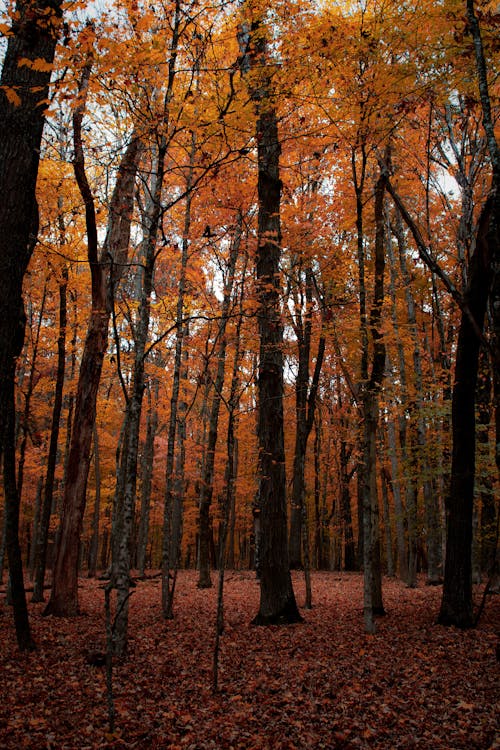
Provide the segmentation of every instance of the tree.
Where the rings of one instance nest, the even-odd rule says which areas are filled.
[[[0,446],[3,457],[4,485],[6,504],[6,538],[16,633],[19,647],[24,650],[33,648],[25,597],[21,553],[18,536],[19,514],[19,496],[16,481],[14,432],[14,394],[16,362],[23,346],[25,321],[22,292],[23,279],[35,245],[38,231],[38,211],[35,193],[45,109],[53,60],[62,17],[60,0],[18,0],[10,30],[0,83],[0,121],[2,125],[2,137],[0,141],[0,259]]]
[[[372,359],[369,377],[362,391],[364,425],[362,446],[363,456],[363,523],[364,615],[366,632],[374,632],[373,615],[384,614],[382,603],[381,588],[379,522],[377,480],[377,455],[376,442],[379,419],[379,396],[385,369],[386,352],[384,339],[381,330],[382,310],[384,299],[385,243],[385,226],[384,203],[386,175],[383,169],[375,186],[375,219],[376,227],[374,259],[375,267],[373,303],[370,311],[368,332],[372,345]]]
[[[226,331],[231,306],[236,267],[240,249],[243,217],[240,209],[238,213],[233,236],[231,240],[228,262],[224,281],[223,298],[217,336],[219,343],[217,354],[217,368],[214,380],[205,458],[201,483],[199,505],[200,520],[199,529],[200,536],[199,553],[199,574],[198,588],[207,588],[211,586],[209,556],[210,508],[213,494],[215,455],[218,431],[219,414],[224,383],[227,341]]]
[[[62,407],[66,352],[67,298],[68,271],[67,266],[63,264],[59,286],[59,325],[58,348],[58,359],[49,448],[42,506],[37,534],[34,541],[36,545],[34,590],[32,600],[40,602],[44,600],[43,592],[46,566],[46,561],[49,525],[52,507],[59,432],[59,425]]]
[[[280,209],[281,181],[279,175],[280,147],[277,118],[271,87],[271,68],[267,48],[266,29],[260,18],[244,22],[239,35],[241,53],[240,66],[243,74],[253,77],[249,82],[250,95],[255,105],[256,115],[256,137],[258,152],[258,222],[256,262],[259,337],[258,398],[259,483],[258,504],[260,518],[259,549],[260,605],[254,624],[288,623],[301,621],[292,587],[288,558],[283,408],[283,327],[280,308]]]
[[[82,126],[92,66],[93,30],[89,26],[86,31],[88,50],[88,57],[83,69],[79,90],[80,99],[73,114],[74,148],[74,171],[85,208],[89,264],[91,272],[92,306],[80,368],[63,501],[59,540],[54,568],[52,592],[45,613],[60,616],[75,616],[78,611],[78,588],[77,584],[80,542],[80,534],[86,502],[86,492],[96,411],[96,402],[104,355],[108,345],[108,330],[114,290],[124,269],[129,246],[131,215],[134,196],[135,177],[142,148],[141,140],[134,133],[122,157],[111,202],[108,229],[101,253],[99,249],[95,202],[86,172],[82,133]]]
[[[447,539],[444,584],[439,620],[441,624],[466,628],[475,625],[472,595],[472,525],[475,470],[475,402],[481,340],[487,303],[490,294],[493,323],[493,359],[495,390],[496,452],[497,468],[500,468],[498,442],[500,421],[499,410],[500,355],[499,351],[500,313],[500,152],[493,125],[486,62],[479,23],[476,14],[473,0],[467,0],[467,17],[473,40],[484,128],[491,160],[492,178],[488,197],[482,209],[478,225],[475,250],[469,263],[468,282],[464,296],[467,309],[462,311],[456,357],[452,403],[453,448],[450,491],[447,500]]]

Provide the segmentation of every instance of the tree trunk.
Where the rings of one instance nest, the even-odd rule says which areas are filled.
[[[381,474],[383,509],[384,525],[386,548],[387,571],[387,575],[392,578],[395,574],[394,561],[391,519],[389,501],[389,493],[388,489],[390,485],[390,476],[385,466],[383,466]]]
[[[41,506],[43,486],[43,477],[39,477],[37,484],[37,488],[34,507],[34,514],[32,528],[32,541],[29,547],[28,561],[29,575],[31,581],[33,581],[35,565],[36,543],[39,531]]]
[[[395,522],[396,528],[397,552],[399,576],[403,581],[408,582],[408,559],[405,538],[405,515],[401,493],[401,482],[400,478],[401,474],[397,452],[396,433],[393,420],[389,417],[386,422],[387,434],[387,438],[392,475],[392,489],[394,501]]]
[[[100,460],[99,439],[97,426],[94,422],[94,465],[95,487],[95,502],[92,520],[92,534],[90,544],[88,562],[88,578],[96,577],[99,537],[99,526],[101,498],[101,479]]]
[[[415,382],[415,402],[409,405],[414,414],[418,451],[418,455],[412,460],[415,467],[414,475],[427,477],[422,482],[424,505],[427,533],[427,557],[428,561],[427,580],[431,585],[441,581],[441,554],[438,503],[433,491],[432,483],[429,476],[431,458],[426,448],[427,444],[427,427],[424,420],[424,393],[422,369],[422,358],[419,341],[415,302],[411,288],[411,278],[407,267],[406,248],[402,227],[400,212],[397,210],[396,223],[396,233],[398,244],[401,275],[404,284],[407,307],[407,321],[413,345],[413,371]]]
[[[313,279],[312,269],[308,266],[305,271],[305,311],[301,310],[299,300],[294,298],[294,312],[292,319],[298,346],[298,372],[295,384],[296,408],[296,434],[292,486],[289,551],[290,569],[302,568],[302,555],[304,536],[302,526],[305,515],[305,464],[308,439],[314,422],[314,412],[316,405],[316,396],[325,347],[325,339],[323,334],[319,342],[314,376],[309,393],[309,372],[312,330],[312,315]]]
[[[222,519],[220,537],[218,566],[219,570],[217,608],[216,629],[213,664],[213,689],[217,692],[218,686],[220,639],[224,626],[224,604],[223,600],[226,546],[231,513],[235,505],[237,470],[237,441],[236,434],[240,379],[239,371],[241,360],[240,336],[243,317],[243,294],[247,258],[242,272],[241,289],[239,297],[239,315],[237,320],[235,336],[235,350],[228,407],[228,424],[226,442],[226,454],[225,485],[222,503]],[[242,219],[241,211],[238,217]]]
[[[75,616],[78,612],[78,569],[81,531],[86,501],[86,491],[90,460],[90,454],[96,411],[96,403],[103,362],[108,342],[108,329],[114,290],[125,268],[130,236],[130,226],[137,167],[142,149],[141,142],[133,136],[122,158],[111,202],[109,223],[102,253],[99,258],[95,208],[94,201],[86,176],[81,132],[85,105],[85,97],[91,70],[86,66],[80,89],[83,97],[73,116],[75,156],[74,162],[75,174],[85,206],[87,229],[88,257],[91,270],[92,304],[89,323],[80,368],[64,491],[58,543],[54,568],[52,593],[44,613],[59,616]]]
[[[150,404],[147,418],[146,433],[142,456],[141,485],[141,503],[137,545],[137,565],[139,577],[144,577],[146,565],[146,555],[149,527],[154,455],[154,443],[158,425],[157,401],[158,397],[158,382],[155,378],[149,386],[149,396]]]
[[[359,297],[359,317],[361,346],[359,379],[360,383],[360,390],[362,394],[369,377],[368,368],[368,326],[366,294],[365,268],[366,264],[364,242],[365,242],[364,231],[363,196],[366,174],[367,155],[365,143],[361,136],[361,142],[352,151],[351,155],[352,171],[356,202],[356,235],[357,249]],[[365,524],[363,516],[365,504],[364,495],[364,488],[368,479],[365,475],[367,467],[364,458],[358,462],[357,471],[357,494],[358,538],[357,551],[358,565],[359,569],[364,565],[365,555],[364,551],[365,535]],[[360,454],[363,454],[363,445],[364,436],[360,434]],[[360,164],[357,156],[360,152]]]
[[[193,171],[196,148],[196,141],[194,133],[191,141],[190,164],[186,182],[187,195],[184,216],[184,220],[176,313],[176,338],[169,421],[167,442],[166,475],[163,527],[162,556],[162,607],[163,617],[173,618],[173,601],[174,589],[170,585],[170,567],[177,568],[180,549],[180,538],[183,492],[184,481],[176,487],[181,490],[182,496],[176,492],[175,474],[174,469],[177,431],[180,427],[178,412],[181,406],[179,401],[180,385],[182,375],[184,339],[187,333],[187,325],[184,321],[184,306],[191,220],[192,194],[190,190],[193,178]],[[174,530],[174,521],[177,516],[179,522]],[[182,450],[184,450],[184,433],[182,439]],[[182,456],[182,467],[185,460]]]
[[[153,287],[153,276],[156,257],[156,246],[161,217],[161,193],[163,185],[166,145],[162,143],[159,149],[153,196],[152,210],[144,242],[144,256],[142,270],[142,280],[137,318],[134,328],[135,348],[131,392],[127,402],[126,435],[122,454],[121,471],[123,475],[123,482],[120,488],[124,495],[116,505],[121,509],[120,530],[118,542],[118,558],[114,569],[117,594],[113,649],[116,655],[124,656],[127,648],[128,632],[128,619],[130,588],[131,542],[136,499],[137,469],[140,427],[145,381],[145,363],[150,320],[151,298]]]
[[[35,571],[34,589],[32,598],[32,602],[40,602],[44,600],[43,592],[45,577],[49,528],[53,502],[55,474],[57,459],[60,420],[63,400],[63,392],[65,373],[67,310],[67,301],[66,296],[68,280],[68,267],[63,264],[61,279],[59,286],[59,325],[57,369],[48,457],[42,507],[38,532],[36,538]]]
[[[24,342],[25,318],[22,293],[23,279],[35,245],[38,228],[38,210],[35,194],[46,99],[56,44],[61,22],[61,3],[57,0],[18,0],[11,34],[8,39],[0,83],[0,120],[2,124],[2,137],[0,141],[0,293],[0,452],[3,456],[6,538],[17,641],[21,651],[33,648],[28,618],[18,533],[19,519],[19,497],[15,472],[15,377],[16,363]],[[21,59],[44,62],[49,65],[19,65]]]
[[[452,431],[453,439],[450,493],[447,499],[447,536],[444,583],[439,620],[441,624],[466,628],[474,625],[472,594],[471,550],[475,470],[475,401],[480,345],[477,329],[482,333],[488,296],[491,292],[494,337],[493,352],[495,387],[496,459],[500,470],[500,389],[500,337],[500,152],[494,129],[488,85],[486,64],[479,25],[475,12],[473,0],[467,0],[467,16],[474,43],[478,81],[485,130],[492,167],[492,181],[488,197],[479,217],[475,251],[470,260],[467,289],[464,296],[470,315],[462,313],[457,346],[452,402]]]
[[[200,535],[199,558],[199,573],[198,588],[211,588],[209,553],[210,521],[210,509],[213,493],[215,454],[217,441],[219,413],[224,383],[226,349],[227,343],[226,330],[230,309],[236,265],[239,253],[243,218],[240,211],[231,245],[223,296],[218,332],[219,347],[217,357],[217,370],[213,385],[213,392],[209,423],[208,439],[207,443],[203,473],[200,484],[199,515],[199,531]]]
[[[465,628],[474,626],[472,591],[472,571],[471,567],[473,507],[475,471],[475,403],[480,341],[468,314],[462,312],[457,345],[452,402],[452,432],[453,440],[450,491],[446,504],[447,516],[447,538],[443,592],[438,622],[442,624]],[[468,284],[464,298],[477,328],[482,332],[491,280],[491,252],[487,234],[490,228],[494,205],[490,195],[483,209],[479,222],[476,248],[469,265]]]
[[[357,569],[356,560],[356,554],[352,524],[352,518],[350,492],[350,485],[353,471],[349,471],[348,466],[350,452],[347,448],[346,441],[342,439],[340,445],[340,509],[342,520],[344,548],[344,569],[348,571],[353,571]]]
[[[377,437],[379,410],[379,394],[384,374],[386,355],[385,345],[381,331],[382,308],[384,300],[385,232],[384,198],[386,176],[382,171],[377,181],[375,188],[375,219],[376,227],[374,256],[375,260],[374,293],[370,314],[369,331],[373,350],[370,376],[362,393],[364,425],[363,448],[363,465],[364,471],[363,494],[364,580],[364,616],[366,632],[372,633],[376,630],[372,616],[385,614],[382,602],[377,481],[376,467],[377,463]]]
[[[31,410],[31,402],[36,383],[35,382],[35,377],[37,370],[37,361],[39,342],[47,295],[48,275],[45,280],[35,333],[33,342],[33,346],[27,386],[24,395],[24,402],[23,416],[21,420],[20,429],[22,435],[19,450],[19,455],[17,477],[17,485],[20,501],[22,498],[22,492],[24,477],[24,469],[29,428],[29,422]]]
[[[258,146],[258,225],[256,263],[258,306],[257,318],[259,335],[258,399],[259,491],[258,495],[259,537],[260,607],[253,624],[289,623],[301,621],[292,586],[288,556],[283,409],[283,328],[280,305],[280,258],[281,252],[280,211],[281,181],[279,175],[280,146],[276,112],[270,99],[270,74],[268,70],[267,43],[260,19],[255,19],[251,26],[245,24],[239,36],[241,52],[240,64],[243,75],[258,65],[258,80],[249,84],[250,94],[255,103],[257,116],[256,139]]]

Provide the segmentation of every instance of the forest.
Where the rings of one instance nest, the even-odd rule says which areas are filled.
[[[67,727],[46,733],[48,718],[0,720],[0,735],[10,747],[350,747],[494,748],[494,690],[486,687],[499,657],[500,269],[500,11],[490,0],[280,0],[271,4],[258,0],[14,0],[1,13],[0,148],[0,511],[1,661],[14,687],[25,670],[34,686],[40,665],[66,644],[99,674],[101,740]],[[374,691],[396,638],[407,638],[428,666],[444,650],[454,655],[456,674],[478,670],[477,694],[463,692],[440,724],[417,737],[415,727],[379,720],[397,710],[385,701],[375,724],[308,726],[310,711],[327,711],[325,693],[313,699],[326,675],[317,667],[336,657],[324,631],[336,627],[331,605],[341,619],[336,637],[356,638],[351,664],[363,657]],[[155,664],[153,641],[172,665],[172,685],[186,672],[178,649],[209,638],[203,622],[213,630],[190,689],[209,705],[223,692],[243,735],[200,735],[200,709],[187,689],[163,714],[177,729],[163,735],[133,730],[119,687]],[[263,678],[252,685],[298,721],[297,734],[260,737],[238,723],[256,697],[225,664],[229,642],[237,655],[239,638]],[[304,666],[301,684],[284,669],[297,653]],[[75,708],[92,724],[80,682],[66,677],[80,694]],[[301,700],[309,647],[313,678]],[[273,641],[276,649],[273,680],[265,651]],[[16,706],[27,701],[13,686]]]

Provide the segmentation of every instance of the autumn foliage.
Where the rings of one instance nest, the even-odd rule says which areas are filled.
[[[2,269],[0,433],[4,475],[0,499],[0,579],[10,572],[20,649],[39,645],[37,656],[16,658],[7,602],[1,611],[5,724],[0,735],[8,747],[333,748],[493,748],[495,741],[493,655],[499,586],[500,287],[499,12],[492,2],[293,2],[120,1],[67,3],[61,20],[43,0],[20,0],[2,11],[1,28],[7,39],[0,105],[8,123],[28,112],[42,137],[26,185],[15,236],[7,226],[17,204],[13,186],[24,167],[13,146],[0,151],[2,189],[11,199],[0,220],[11,265]],[[219,692],[211,693],[212,625],[218,617]],[[38,37],[50,48],[35,58],[11,52]],[[262,632],[248,623],[295,622],[305,615],[305,624]],[[476,629],[472,634],[434,626],[441,602],[441,623]],[[107,663],[107,673],[91,660],[92,649]],[[116,708],[116,727],[107,713],[107,702]]]

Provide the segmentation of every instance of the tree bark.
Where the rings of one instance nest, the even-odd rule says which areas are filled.
[[[257,66],[258,80],[249,84],[250,95],[255,104],[257,118],[256,139],[258,146],[258,223],[256,263],[258,306],[259,357],[258,374],[258,419],[257,430],[259,450],[259,485],[257,510],[259,517],[259,539],[260,607],[252,623],[261,625],[298,622],[302,620],[297,607],[290,575],[288,554],[283,406],[283,328],[280,305],[281,280],[280,265],[281,247],[280,214],[281,182],[279,174],[280,145],[276,111],[272,103],[270,69],[266,37],[260,18],[243,25],[239,38],[241,52],[240,65],[243,75]]]
[[[392,480],[391,484],[393,493],[396,531],[397,551],[399,576],[403,581],[408,582],[408,558],[405,537],[405,514],[402,501],[401,490],[400,469],[397,450],[396,437],[396,431],[394,425],[394,421],[389,417],[386,422],[387,438],[392,475]]]
[[[376,471],[377,461],[377,447],[376,443],[379,417],[379,394],[384,374],[386,355],[385,345],[381,331],[382,309],[384,297],[385,245],[385,222],[384,201],[386,177],[383,171],[377,181],[375,188],[375,261],[374,294],[370,312],[369,331],[372,344],[372,357],[370,377],[362,393],[364,425],[363,446],[363,494],[364,580],[364,618],[366,631],[370,633],[375,631],[373,616],[384,614],[384,609],[382,605],[377,477]]]
[[[48,535],[53,502],[54,486],[60,423],[63,399],[63,390],[65,373],[67,312],[67,303],[66,296],[68,280],[68,271],[67,266],[63,264],[61,280],[59,284],[59,325],[57,370],[49,448],[42,507],[39,527],[36,539],[35,572],[34,587],[32,601],[39,602],[45,600],[43,595],[46,567]]]
[[[35,194],[45,107],[53,59],[61,22],[61,4],[59,0],[18,0],[5,53],[0,84],[0,120],[2,124],[2,136],[0,140],[0,292],[0,452],[3,456],[6,538],[17,641],[21,650],[28,650],[34,647],[29,626],[18,532],[19,520],[19,496],[16,479],[15,456],[15,377],[16,363],[23,346],[25,325],[22,284],[35,245],[38,228],[38,209]],[[48,66],[20,65],[18,61],[24,58],[33,61],[42,60]]]
[[[361,138],[361,142],[357,144],[360,155],[360,165],[357,158],[358,149],[353,147],[351,157],[353,180],[356,202],[356,230],[358,273],[359,316],[361,347],[359,379],[359,390],[361,395],[369,379],[368,366],[369,346],[365,272],[364,221],[363,206],[364,208],[363,196],[366,174],[367,156],[365,142]],[[357,551],[358,565],[360,569],[364,564],[364,545],[365,541],[364,504],[363,496],[365,484],[367,480],[365,476],[366,468],[365,460],[361,459],[358,463],[357,470],[357,479],[358,501],[357,505],[358,517],[358,538]],[[361,454],[364,435],[359,435]]]
[[[302,568],[303,534],[302,526],[305,513],[305,463],[308,439],[314,422],[314,412],[316,405],[316,396],[325,348],[325,337],[321,336],[318,346],[314,376],[309,391],[309,372],[312,330],[312,313],[313,281],[312,270],[309,266],[305,271],[305,313],[300,310],[299,300],[295,300],[295,313],[292,317],[298,346],[298,371],[295,385],[296,407],[296,432],[292,487],[289,552],[290,569]]]
[[[491,253],[487,237],[490,226],[493,200],[489,196],[480,217],[475,251],[470,260],[467,287],[464,298],[475,323],[475,328],[468,315],[462,312],[457,346],[452,401],[452,432],[453,440],[450,491],[446,504],[447,520],[447,538],[443,592],[438,622],[442,624],[465,628],[474,626],[472,591],[472,525],[475,471],[475,402],[480,343],[476,330],[482,331],[491,281]]]
[[[158,382],[155,378],[149,385],[149,410],[146,427],[146,436],[143,448],[141,464],[141,503],[137,545],[137,566],[139,577],[144,577],[146,565],[146,554],[149,531],[149,526],[154,455],[154,443],[158,425],[158,413],[157,409],[158,391]]]
[[[35,380],[37,369],[37,361],[40,335],[45,308],[47,293],[48,275],[44,283],[43,291],[34,336],[28,380],[26,389],[23,393],[24,399],[24,406],[22,419],[20,421],[20,427],[21,439],[19,449],[19,455],[17,475],[17,487],[20,499],[22,499],[22,493],[24,478],[24,469],[28,436],[30,429],[29,425],[31,409],[31,403],[36,384]]]
[[[243,216],[240,211],[232,240],[224,287],[221,313],[218,329],[219,348],[217,355],[217,370],[213,385],[213,393],[210,413],[208,437],[202,478],[200,484],[199,513],[199,532],[200,536],[199,555],[199,573],[198,588],[211,588],[209,545],[210,527],[210,509],[213,493],[215,458],[218,430],[218,423],[222,391],[224,385],[225,365],[227,340],[226,331],[229,315],[234,283],[235,270],[240,248]]]
[[[90,454],[96,411],[96,404],[104,357],[108,342],[108,330],[114,290],[125,268],[129,244],[131,215],[134,197],[135,177],[142,148],[140,140],[134,134],[122,158],[111,202],[108,229],[101,255],[98,249],[97,227],[94,200],[86,177],[82,138],[82,124],[85,108],[85,95],[90,77],[90,64],[84,70],[80,91],[82,98],[73,116],[75,157],[73,167],[85,207],[89,264],[91,270],[92,306],[80,368],[65,482],[59,536],[53,575],[52,591],[45,613],[57,616],[75,616],[78,612],[78,589],[77,585],[81,530],[86,502],[86,491],[90,460]]]
[[[88,563],[88,578],[96,576],[98,554],[100,509],[101,501],[101,477],[99,437],[96,423],[94,423],[94,434],[93,438],[94,448],[94,466],[95,488],[95,501],[92,519],[92,532],[89,550]]]
[[[119,491],[123,494],[116,505],[121,511],[117,544],[117,560],[113,567],[115,578],[112,582],[116,587],[117,592],[113,647],[115,655],[122,657],[126,653],[128,637],[128,620],[130,584],[131,542],[136,499],[137,469],[140,427],[145,381],[145,363],[150,319],[151,299],[156,252],[157,237],[162,214],[161,207],[161,193],[163,184],[166,149],[162,144],[159,149],[152,208],[144,244],[144,257],[142,271],[142,281],[137,318],[134,328],[135,347],[131,391],[128,398],[126,410],[126,434],[120,470],[122,481]]]
[[[167,444],[165,498],[164,505],[162,555],[162,607],[163,617],[173,618],[173,603],[174,589],[170,585],[170,568],[177,568],[180,549],[180,538],[183,492],[183,478],[177,488],[181,490],[181,495],[176,491],[175,466],[176,437],[179,429],[180,389],[182,374],[184,340],[187,333],[187,326],[184,320],[184,310],[189,247],[190,241],[192,194],[190,190],[193,178],[193,172],[196,144],[194,133],[191,140],[190,167],[186,182],[187,194],[184,215],[184,220],[176,311],[176,337],[169,422]],[[179,449],[184,446],[184,434]],[[185,462],[182,457],[182,467]],[[179,523],[174,523],[176,517]]]
[[[480,337],[476,334],[482,333],[488,296],[491,296],[493,327],[493,354],[495,390],[496,454],[497,468],[500,469],[500,209],[500,152],[494,129],[488,85],[486,63],[479,24],[475,13],[473,0],[467,0],[467,16],[474,44],[477,75],[485,130],[492,167],[492,180],[488,197],[479,217],[475,250],[470,260],[468,283],[464,296],[470,315],[462,313],[457,348],[452,401],[452,426],[453,442],[450,493],[447,499],[447,538],[443,594],[438,621],[442,624],[466,628],[475,625],[473,613],[471,548],[475,469],[475,402],[480,346]]]

